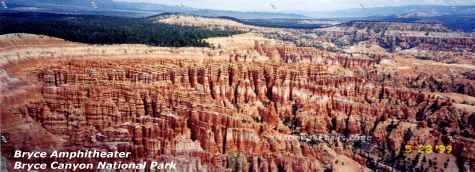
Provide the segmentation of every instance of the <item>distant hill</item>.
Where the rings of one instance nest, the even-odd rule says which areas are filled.
[[[392,22],[415,23],[438,23],[443,25],[453,31],[464,32],[475,32],[475,15],[445,15],[441,16],[430,16],[426,17],[422,16],[409,16],[405,17],[393,16],[373,17],[363,18],[363,20],[370,21],[381,21]]]
[[[414,5],[410,6],[390,7],[361,8],[326,12],[299,12],[299,14],[310,16],[314,18],[332,18],[349,21],[354,20],[364,20],[377,21],[398,22],[425,23],[440,23],[452,30],[456,31],[471,32],[475,32],[475,6],[449,6],[427,5]]]
[[[97,14],[108,15],[123,16],[142,17],[164,13],[180,13],[193,15],[213,17],[222,16],[234,17],[241,19],[259,19],[282,18],[297,18],[295,19],[309,18],[299,14],[283,13],[257,12],[246,12],[222,10],[200,9],[192,8],[184,6],[177,6],[147,3],[137,3],[106,0],[26,0],[8,0],[7,2],[8,10],[43,12],[50,12],[66,14]]]
[[[331,26],[342,22],[337,20],[317,19],[289,19],[281,18],[259,19],[241,19],[232,17],[224,16],[219,16],[213,17],[198,15],[194,15],[179,13],[162,13],[162,14],[150,16],[146,18],[148,18],[155,21],[168,18],[176,18],[181,17],[182,20],[186,18],[198,20],[203,19],[217,19],[212,22],[212,20],[207,22],[211,22],[210,25],[215,25],[214,21],[221,20],[227,20],[230,22],[236,22],[240,24],[256,26],[264,27],[279,28],[307,29],[312,29]],[[184,20],[180,22],[185,22]],[[205,22],[204,20],[200,22]]]
[[[471,32],[475,32],[475,6],[451,6],[429,5],[418,5],[391,7],[387,7],[359,8],[325,12],[292,11],[274,12],[248,12],[221,10],[201,9],[192,8],[184,6],[179,6],[145,3],[137,3],[108,0],[7,0],[8,9],[0,9],[0,13],[5,12],[38,12],[79,15],[95,15],[116,16],[135,17],[139,18],[169,13],[208,17],[227,17],[234,18],[243,23],[261,26],[272,27],[295,28],[304,28],[309,29],[323,27],[338,23],[355,20],[385,21],[427,23],[440,23],[455,31]]]
[[[392,16],[405,17],[409,16],[428,17],[450,15],[475,15],[475,6],[452,6],[430,5],[412,5],[408,6],[386,7],[357,8],[342,10],[323,12],[304,12],[292,11],[295,13],[315,18],[359,18],[381,16]]]

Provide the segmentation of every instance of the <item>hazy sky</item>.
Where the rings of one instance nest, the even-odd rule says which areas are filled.
[[[183,4],[184,6],[198,8],[234,10],[247,11],[286,11],[291,10],[314,11],[324,11],[341,9],[365,7],[366,8],[384,6],[395,6],[419,4],[446,5],[475,5],[475,0],[115,0],[118,1],[141,2],[158,3],[172,5],[178,5]]]

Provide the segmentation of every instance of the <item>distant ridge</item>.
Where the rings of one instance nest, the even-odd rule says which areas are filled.
[[[412,6],[388,7],[381,7],[352,9],[326,12],[300,12],[299,14],[310,16],[314,18],[333,18],[348,21],[360,20],[367,21],[378,22],[376,21],[387,22],[414,23],[438,23],[443,25],[454,31],[469,32],[475,32],[475,6],[453,6],[431,5],[410,5]]]
[[[475,15],[475,6],[455,6],[433,5],[410,5],[408,6],[396,6],[380,7],[358,8],[330,11],[323,12],[295,11],[288,11],[295,13],[307,16],[314,18],[355,18],[378,17],[386,16],[403,17],[429,17],[449,15]]]
[[[169,12],[165,13],[162,13],[155,15],[145,17],[148,19],[153,19],[166,17],[171,16],[189,16],[202,17],[209,18],[224,19],[233,21],[238,22],[244,24],[244,22],[238,18],[234,17],[226,16],[205,16],[192,14],[180,13],[176,12],[172,13],[173,12]]]
[[[95,0],[96,4],[92,5],[89,0],[7,0],[8,9],[0,9],[0,13],[9,12],[39,12],[61,14],[88,15],[95,15],[133,17],[139,18],[151,16],[155,16],[159,14],[172,14],[191,15],[205,17],[216,17],[223,18],[246,24],[269,27],[310,29],[329,26],[335,24],[355,20],[396,22],[413,23],[440,23],[454,31],[471,32],[475,32],[475,6],[415,5],[391,7],[379,7],[359,8],[343,10],[323,12],[295,11],[267,12],[247,12],[222,10],[200,9],[183,6],[178,6],[149,3],[137,3],[107,0]],[[312,24],[304,20],[308,20],[318,21]]]
[[[246,25],[273,28],[282,28],[303,29],[314,29],[318,28],[331,26],[340,22],[335,20],[313,19],[296,19],[298,18],[292,19],[282,18],[260,19],[242,19],[233,17],[225,16],[208,16],[198,15],[179,13],[161,13],[161,14],[150,16],[145,18],[154,20],[162,18],[166,18],[172,16],[188,16],[205,18],[216,19],[220,19],[227,20],[235,22]]]
[[[192,8],[184,6],[178,6],[149,3],[139,3],[105,0],[96,0],[94,5],[85,0],[84,1],[72,0],[8,0],[8,9],[0,11],[17,10],[23,11],[46,12],[64,13],[68,14],[72,13],[79,14],[93,14],[114,15],[114,11],[118,15],[127,16],[127,14],[132,17],[142,17],[154,15],[162,13],[178,13],[202,16],[213,17],[225,16],[243,19],[258,19],[285,18],[297,19],[310,18],[303,15],[292,13],[255,12],[247,12],[224,10],[200,9]]]

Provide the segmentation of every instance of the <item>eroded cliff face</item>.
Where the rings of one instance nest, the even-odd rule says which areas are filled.
[[[275,39],[294,44],[301,47],[313,47],[334,52],[341,51],[353,54],[373,54],[377,55],[386,54],[397,54],[403,56],[410,56],[424,60],[431,60],[439,62],[448,63],[474,64],[475,48],[475,37],[474,33],[454,32],[441,24],[431,23],[380,22],[376,21],[353,21],[332,26],[315,29],[297,29],[279,28],[259,27],[240,23],[236,21],[216,18],[210,18],[193,16],[173,15],[167,15],[152,19],[160,22],[184,26],[189,26],[200,27],[206,29],[226,29],[257,33],[271,39]]]
[[[178,171],[323,171],[328,168],[337,171],[380,169],[386,170],[393,169],[428,168],[429,164],[413,154],[403,155],[403,144],[450,144],[454,146],[454,154],[441,154],[431,168],[445,169],[443,165],[446,160],[451,171],[459,168],[458,161],[474,161],[475,112],[455,105],[461,104],[451,97],[431,94],[419,83],[428,80],[421,77],[408,79],[411,75],[398,75],[397,72],[417,68],[412,66],[402,69],[384,63],[383,57],[367,58],[357,58],[310,48],[302,48],[274,43],[261,39],[254,39],[236,49],[229,47],[229,40],[221,42],[221,48],[209,49],[159,49],[139,47],[141,51],[111,51],[122,46],[109,46],[98,55],[75,52],[78,47],[63,48],[62,54],[38,59],[20,58],[5,63],[0,77],[8,79],[7,85],[2,85],[2,136],[6,137],[2,152],[6,159],[11,159],[11,151],[17,149],[50,151],[54,149],[73,150],[88,148],[103,150],[131,151],[134,156],[129,161],[176,160]],[[303,138],[314,135],[359,135],[372,137],[368,141],[350,142],[337,139],[309,141]],[[77,45],[83,48],[95,48],[87,45]],[[455,72],[466,72],[463,67]],[[466,83],[460,83],[467,87],[474,87]],[[21,46],[14,51],[22,52]],[[459,78],[467,82],[467,78]]]
[[[474,49],[473,45],[474,39],[473,33],[464,33],[450,32],[450,30],[439,24],[408,23],[386,22],[375,22],[355,21],[331,27],[320,29],[316,29],[315,33],[324,37],[343,46],[369,40],[376,40],[379,45],[390,50],[403,49],[408,49],[416,47],[422,49],[441,51],[453,51],[465,49],[469,51]]]

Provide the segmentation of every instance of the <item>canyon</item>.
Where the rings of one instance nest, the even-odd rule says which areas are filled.
[[[442,171],[475,170],[475,66],[473,62],[473,36],[465,36],[458,33],[447,33],[455,38],[442,36],[438,39],[420,38],[420,27],[384,25],[387,30],[405,30],[414,34],[386,31],[384,39],[371,38],[360,41],[376,41],[400,48],[397,52],[383,50],[370,53],[349,53],[318,48],[311,46],[303,47],[291,39],[273,37],[285,35],[300,38],[306,35],[298,30],[255,27],[227,21],[219,20],[213,23],[208,20],[193,23],[193,27],[221,28],[252,31],[248,33],[225,37],[209,38],[205,40],[212,46],[203,48],[190,47],[182,48],[157,47],[136,44],[104,45],[81,44],[47,36],[20,33],[0,35],[0,68],[2,159],[6,169],[13,169],[13,150],[33,151],[78,150],[85,148],[106,151],[124,151],[133,153],[126,161],[135,162],[159,160],[176,162],[177,171],[411,171]],[[453,153],[411,154],[403,153],[405,145],[452,145]],[[449,63],[431,58],[423,60],[410,53],[402,53],[403,49],[410,49],[415,47],[433,52],[439,50],[448,53],[447,58],[456,53],[460,54]],[[339,31],[335,27],[310,31],[322,36],[310,40],[335,45],[333,38],[340,39],[338,34],[359,33],[355,30]],[[319,136],[364,136],[367,140],[318,139],[309,141],[306,137]],[[448,31],[441,26],[423,25],[424,30],[433,29],[429,35],[437,35]],[[179,18],[159,20],[180,25]],[[391,34],[397,34],[398,41],[390,40]],[[407,45],[402,42],[419,42],[419,45]],[[363,26],[354,24],[357,29]]]

